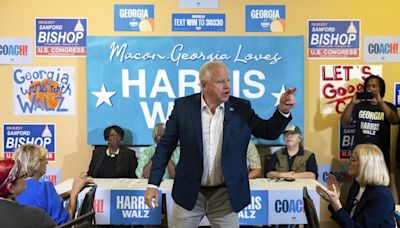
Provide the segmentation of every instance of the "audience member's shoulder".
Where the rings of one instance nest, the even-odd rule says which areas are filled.
[[[303,149],[304,153],[314,154],[315,156],[315,153],[309,150],[305,149]]]
[[[387,101],[383,101],[392,109],[396,109],[396,106],[392,103]]]
[[[26,215],[32,218],[36,218],[37,219],[36,222],[37,222],[44,225],[44,227],[52,227],[56,226],[56,225],[54,221],[44,210],[40,208],[27,206],[23,206],[25,209],[25,215]]]
[[[126,146],[122,146],[121,144],[120,148],[120,152],[123,152],[136,153],[135,150],[132,149]]]
[[[94,153],[98,153],[103,152],[108,148],[106,145],[95,145],[93,151]]]

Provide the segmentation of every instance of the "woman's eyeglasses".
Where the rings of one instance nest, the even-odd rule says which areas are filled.
[[[28,177],[26,176],[28,176],[26,172],[21,172],[17,179],[26,178]]]

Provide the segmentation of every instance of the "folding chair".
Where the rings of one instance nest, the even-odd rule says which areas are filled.
[[[303,201],[304,209],[306,216],[308,225],[307,226],[307,227],[314,228],[319,228],[320,226],[317,212],[316,211],[312,198],[309,195],[307,189],[307,187],[303,187]]]
[[[92,221],[94,220],[95,212],[93,211],[91,211],[70,221],[64,224],[55,227],[58,228],[91,228],[92,226]]]

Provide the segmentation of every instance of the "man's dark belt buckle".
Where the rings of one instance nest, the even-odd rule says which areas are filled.
[[[201,190],[209,191],[216,190],[220,188],[226,187],[226,185],[224,182],[223,184],[212,186],[201,186]]]

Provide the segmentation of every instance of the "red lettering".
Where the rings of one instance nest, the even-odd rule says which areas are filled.
[[[102,199],[95,199],[93,205],[94,209],[96,213],[103,213],[104,209],[104,200]]]
[[[369,76],[373,73],[371,73],[371,69],[370,66],[362,66],[361,72],[367,76]],[[362,80],[365,80],[365,76],[361,77],[364,79]]]
[[[333,77],[335,81],[339,80],[343,80],[344,79],[340,77],[341,73],[341,66],[334,66],[333,73],[334,74]]]
[[[343,67],[345,74],[345,80],[348,81],[350,80],[350,70],[353,69],[353,66],[343,66]]]
[[[325,98],[332,98],[336,97],[336,90],[334,89],[332,84],[328,83],[323,86],[323,91],[322,91]]]
[[[337,100],[337,102],[335,108],[337,113],[342,113],[344,111],[346,104],[344,100],[345,99],[341,99]]]
[[[55,185],[57,184],[57,180],[56,175],[48,175],[48,180]]]
[[[14,153],[4,153],[6,159],[11,159],[13,154]]]

